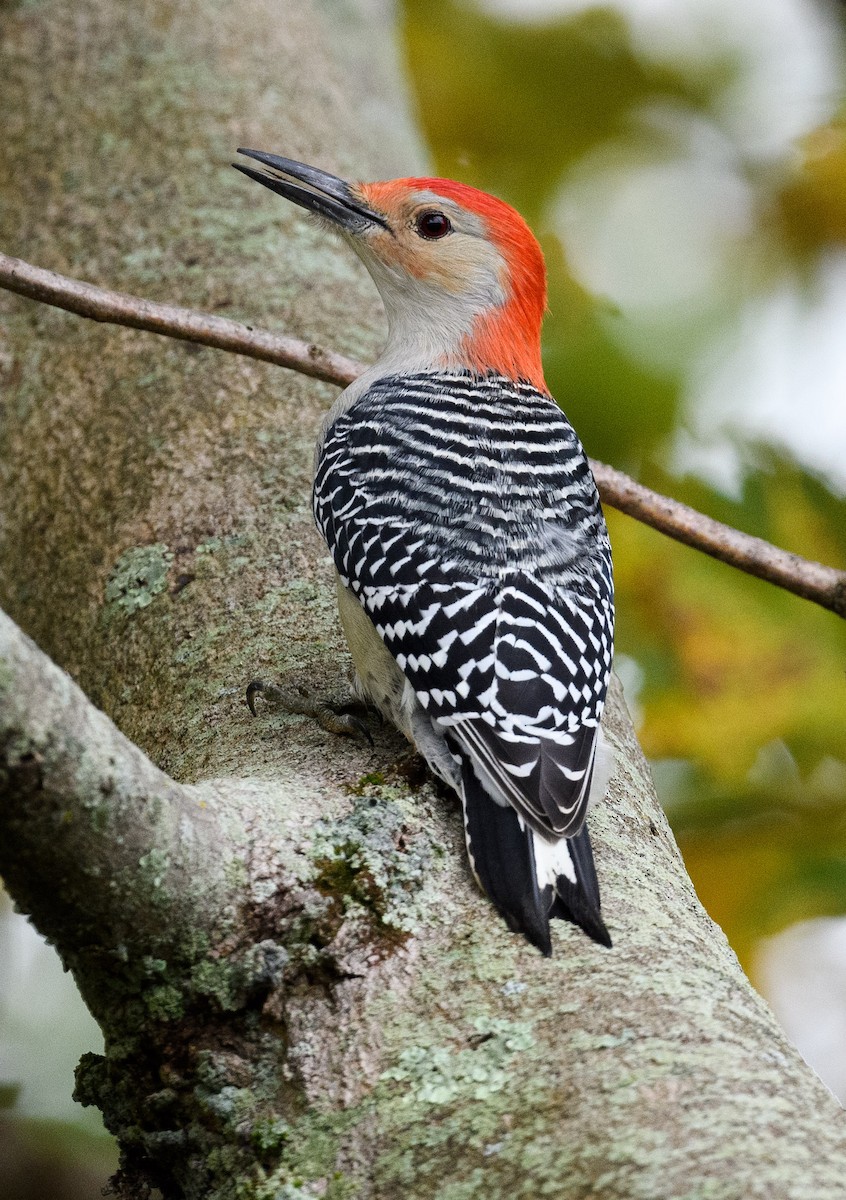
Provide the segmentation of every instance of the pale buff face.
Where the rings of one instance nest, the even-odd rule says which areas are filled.
[[[388,184],[361,185],[355,190],[366,204],[385,214],[390,223],[390,231],[376,226],[347,239],[366,264],[382,296],[387,311],[391,340],[402,338],[405,343],[425,341],[432,358],[453,351],[470,332],[478,315],[504,305],[507,299],[507,266],[502,256],[490,240],[482,218],[446,198],[428,191],[402,192]],[[443,237],[433,240],[420,235],[419,217],[434,212],[446,215],[452,230]]]
[[[388,319],[388,341],[375,370],[408,372],[443,367],[487,373],[492,371],[545,388],[540,353],[540,331],[546,296],[544,263],[540,247],[522,217],[505,202],[461,182],[425,177],[353,185],[318,168],[263,151],[242,149],[241,154],[262,164],[263,170],[236,164],[243,173],[318,216],[340,232],[366,264],[382,296]]]

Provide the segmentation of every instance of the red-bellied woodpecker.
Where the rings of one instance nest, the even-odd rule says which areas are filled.
[[[365,261],[385,304],[389,333],[382,357],[339,396],[325,421],[317,446],[313,512],[337,567],[340,612],[357,675],[357,690],[412,740],[431,768],[462,797],[468,854],[476,879],[507,922],[548,955],[551,951],[549,917],[568,918],[605,946],[612,944],[600,914],[599,891],[585,819],[589,799],[605,792],[609,773],[599,725],[612,665],[613,589],[610,547],[593,477],[577,435],[545,387],[540,355],[540,331],[546,300],[545,266],[540,248],[524,220],[504,202],[461,183],[426,177],[353,185],[310,166],[263,152],[240,150],[270,170],[239,166],[245,174],[332,223]]]

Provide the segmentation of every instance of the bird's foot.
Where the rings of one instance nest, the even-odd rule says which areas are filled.
[[[365,741],[373,748],[374,743],[365,719],[378,712],[362,702],[351,698],[338,702],[313,697],[303,686],[284,687],[261,680],[252,680],[246,688],[246,701],[252,716],[256,715],[255,700],[258,696],[292,714],[309,716],[318,722],[323,729],[334,734],[353,737]]]

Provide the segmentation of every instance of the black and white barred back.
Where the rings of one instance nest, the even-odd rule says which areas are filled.
[[[593,477],[577,435],[554,401],[527,383],[457,371],[386,377],[375,383],[331,424],[320,453],[314,488],[315,515],[343,584],[356,596],[432,720],[460,761],[471,860],[479,880],[511,924],[549,953],[548,915],[566,916],[608,945],[584,822],[602,712],[611,669],[613,634],[613,586],[610,547]],[[538,837],[548,844],[568,838],[570,869],[543,879],[532,848]],[[505,885],[493,878],[505,870],[520,875],[525,866],[531,879]],[[515,857],[517,841],[528,864],[482,861],[481,857]]]

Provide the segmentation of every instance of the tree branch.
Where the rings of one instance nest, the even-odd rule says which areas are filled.
[[[514,1195],[514,1175],[564,1200],[598,1192],[616,1200],[691,1196],[691,1181],[717,1177],[725,1195],[787,1197],[793,1180],[807,1181],[815,1200],[841,1196],[843,1142],[834,1101],[799,1059],[692,893],[614,680],[603,725],[622,765],[609,799],[591,817],[616,949],[609,955],[565,923],[555,923],[556,957],[545,960],[506,927],[467,877],[460,814],[431,789],[370,783],[353,798],[313,787],[295,766],[272,781],[235,779],[182,787],[160,772],[11,621],[0,614],[0,867],[12,893],[60,950],[106,1035],[107,1056],[85,1055],[77,1071],[76,1098],[100,1106],[122,1149],[121,1196],[139,1196],[156,1186],[168,1200],[229,1200],[235,1179],[249,1196],[293,1195],[303,1177],[312,1185],[303,1195],[323,1194],[328,1179],[373,1200],[402,1195],[419,1200],[459,1187],[498,1200]],[[561,1175],[560,1130],[574,1151]],[[615,1163],[614,1189],[607,1190],[608,1162]]]
[[[18,294],[100,322],[120,324],[240,354],[278,365],[339,386],[347,386],[366,368],[361,363],[306,342],[186,308],[162,304],[68,278],[0,252],[0,286]],[[602,502],[672,538],[728,564],[778,586],[846,618],[846,572],[796,555],[720,522],[692,508],[641,485],[626,474],[597,460],[590,460]]]
[[[606,464],[591,459],[591,464],[603,502],[673,538],[710,556],[816,603],[842,617],[846,617],[846,572],[796,555],[718,521],[682,503],[643,486],[622,472]]]
[[[119,324],[267,361],[340,386],[348,386],[364,369],[363,364],[295,338],[265,331],[225,318],[105,289],[36,266],[0,252],[0,287],[18,294],[100,322]]]
[[[150,953],[162,930],[161,911],[151,904],[151,895],[172,897],[183,921],[210,934],[217,927],[222,895],[228,894],[220,865],[222,839],[216,831],[212,813],[198,789],[179,785],[160,770],[92,704],[73,680],[41,651],[5,613],[0,611],[0,853],[3,876],[19,904],[67,955],[69,946],[79,947],[83,956],[95,945],[123,946],[126,953]]]

